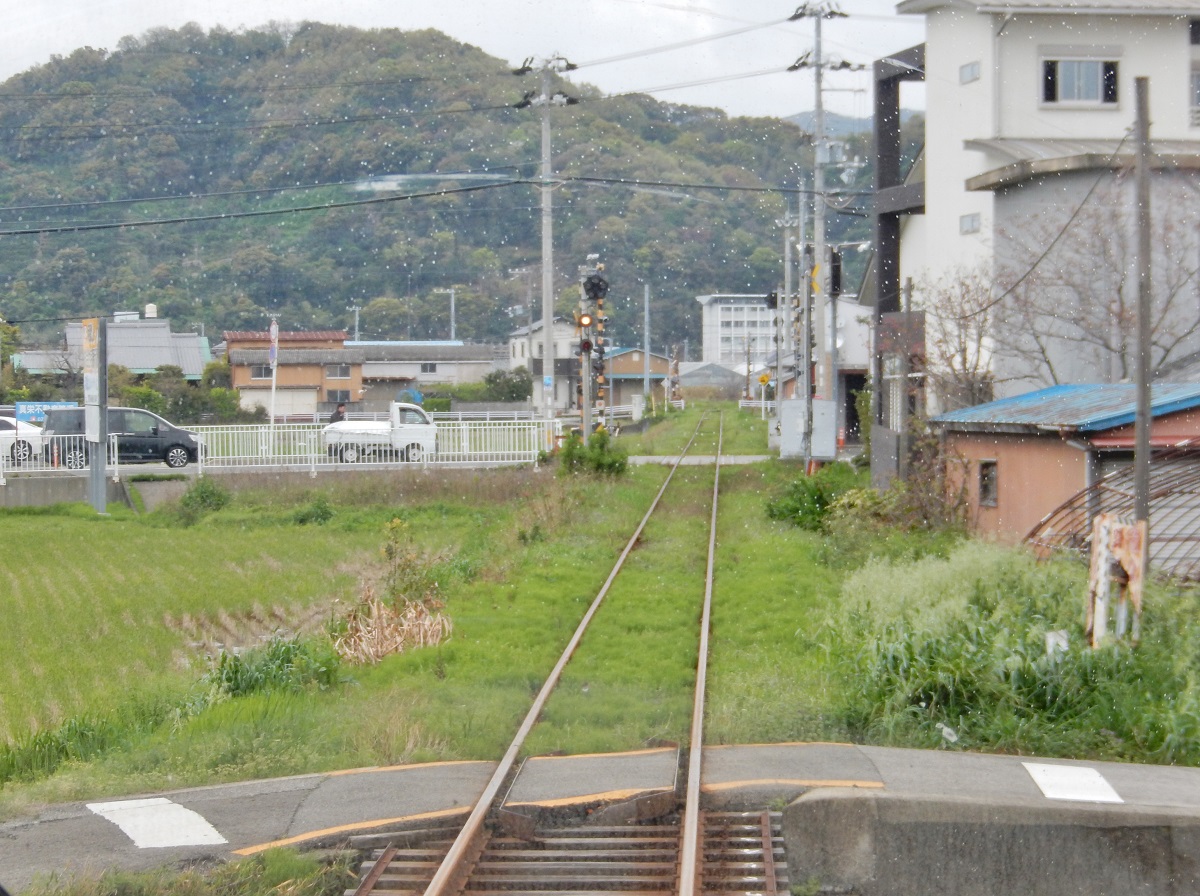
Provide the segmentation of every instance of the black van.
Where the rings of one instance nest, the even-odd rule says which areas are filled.
[[[197,461],[201,441],[194,433],[177,427],[152,412],[143,409],[110,407],[107,412],[107,426],[110,443],[116,441],[119,463],[140,463],[163,462],[175,469]],[[42,431],[46,456],[49,463],[73,469],[82,469],[88,465],[88,447],[85,441],[85,408],[47,408]]]

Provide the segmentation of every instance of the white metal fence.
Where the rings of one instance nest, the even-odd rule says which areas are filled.
[[[261,467],[314,471],[366,466],[389,467],[404,463],[393,451],[368,454],[364,460],[351,465],[328,453],[322,441],[323,425],[310,423],[192,426],[202,445],[198,468],[220,470]],[[553,451],[563,431],[563,421],[537,420],[443,421],[437,427],[437,452],[415,463],[425,465],[496,466],[535,463],[540,453]],[[5,476],[13,472],[74,472],[88,468],[91,452],[83,436],[57,436],[43,444],[34,445],[32,452],[0,452],[0,485],[4,484]],[[117,473],[113,459],[122,455],[117,436],[109,438],[108,470]]]

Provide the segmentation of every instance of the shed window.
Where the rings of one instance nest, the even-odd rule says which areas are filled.
[[[980,461],[979,468],[979,506],[997,506],[998,500],[998,469],[997,462],[993,460]]]

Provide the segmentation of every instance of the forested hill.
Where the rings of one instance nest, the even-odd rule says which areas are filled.
[[[84,48],[10,79],[0,87],[0,319],[18,322],[25,346],[55,340],[63,326],[51,319],[155,306],[178,329],[262,329],[275,314],[284,329],[352,328],[357,305],[363,338],[447,338],[450,328],[447,288],[455,287],[459,339],[495,341],[526,321],[525,297],[530,286],[540,318],[540,110],[514,106],[540,85],[539,73],[515,78],[507,63],[433,31],[367,30],[307,24],[238,33],[190,26],[126,38],[112,51]],[[643,96],[605,98],[582,82],[555,81],[555,88],[581,101],[552,111],[554,171],[567,180],[554,193],[555,284],[561,310],[575,301],[578,266],[597,253],[608,269],[612,336],[622,344],[641,343],[643,283],[650,286],[655,350],[699,338],[698,293],[768,292],[781,280],[782,235],[775,222],[786,210],[782,193],[744,188],[795,186],[812,157],[805,135],[794,125],[775,119],[730,118],[718,110],[665,103]],[[832,237],[862,238],[865,219],[833,216]],[[366,192],[355,185],[384,175],[406,175],[391,192]],[[528,279],[511,271],[533,268]]]

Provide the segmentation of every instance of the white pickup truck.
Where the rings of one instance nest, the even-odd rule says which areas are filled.
[[[346,462],[356,462],[371,457],[378,460],[395,459],[411,462],[422,462],[435,456],[437,451],[437,427],[424,409],[416,405],[394,402],[390,405],[388,421],[354,421],[348,420],[327,424],[322,433],[323,443],[328,454]]]

